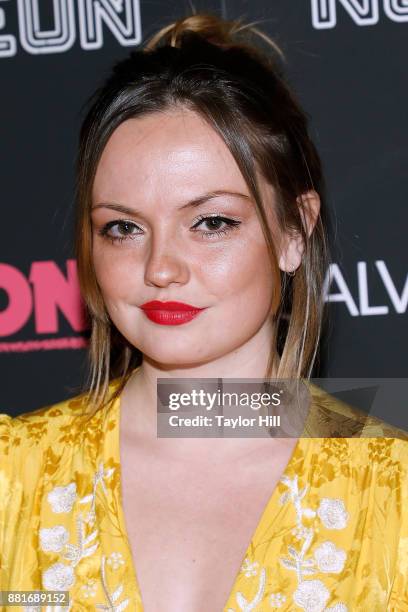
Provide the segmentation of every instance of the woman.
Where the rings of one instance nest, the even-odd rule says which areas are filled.
[[[194,15],[163,28],[146,46],[118,64],[104,86],[96,92],[81,130],[78,169],[77,261],[82,291],[91,319],[90,378],[85,394],[13,419],[1,414],[2,469],[0,473],[2,542],[2,590],[68,590],[71,610],[226,611],[273,609],[319,611],[408,610],[408,522],[403,503],[408,501],[407,439],[344,405],[310,385],[313,401],[303,433],[319,430],[319,437],[266,438],[158,438],[156,428],[157,378],[309,378],[316,357],[323,314],[322,290],[327,261],[320,161],[308,133],[306,118],[274,62],[256,48],[249,36],[260,31],[208,15]],[[330,438],[343,416],[350,437]]]

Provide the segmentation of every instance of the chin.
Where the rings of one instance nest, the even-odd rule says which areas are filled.
[[[174,343],[169,341],[166,346],[162,346],[159,348],[156,344],[152,346],[150,343],[140,343],[135,346],[143,353],[144,358],[157,364],[163,367],[170,368],[172,367],[177,368],[181,367],[184,368],[195,367],[203,363],[207,363],[215,358],[214,355],[207,353],[199,354],[196,350],[192,350],[194,346],[194,340],[187,343]]]

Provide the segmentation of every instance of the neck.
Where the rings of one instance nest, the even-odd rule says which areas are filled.
[[[183,364],[161,364],[145,356],[141,365],[134,372],[122,393],[122,414],[126,413],[126,426],[131,436],[146,438],[153,440],[157,438],[157,378],[179,378],[190,379],[194,378],[229,379],[261,379],[265,377],[270,352],[271,338],[254,337],[242,347],[237,348],[231,353],[205,363]],[[199,439],[178,439],[167,439],[168,444],[176,442],[186,446],[193,445],[198,446]],[[279,354],[275,351],[273,355],[273,366],[270,378],[276,378],[279,364]],[[245,440],[227,439],[223,438],[223,446],[251,443],[250,439]],[[205,444],[217,444],[217,439],[207,439],[201,441]],[[189,391],[189,383],[186,379],[185,391]],[[178,384],[176,392],[184,392]],[[165,444],[163,437],[160,441]]]

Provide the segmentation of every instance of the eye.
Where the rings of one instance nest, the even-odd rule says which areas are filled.
[[[217,214],[212,215],[200,215],[197,219],[195,224],[191,230],[193,232],[197,232],[205,239],[212,239],[220,236],[224,236],[239,226],[242,222]],[[141,236],[143,232],[140,227],[131,221],[123,220],[112,220],[104,225],[98,232],[103,238],[110,240],[112,244],[117,242],[121,243],[128,240],[134,240],[137,236]],[[205,223],[209,229],[207,232],[196,228]]]
[[[214,237],[227,235],[227,233],[236,229],[241,223],[240,221],[222,216],[218,214],[212,215],[201,215],[198,217],[198,221],[193,227],[192,231],[201,233],[202,237],[210,239]],[[195,229],[202,224],[207,224],[207,227],[212,228],[208,231],[203,231]],[[222,226],[220,230],[220,225]]]
[[[134,239],[140,232],[136,233],[132,230],[139,227],[135,223],[125,220],[114,220],[105,224],[98,232],[98,234],[105,238],[109,239],[112,243],[117,242],[122,242],[125,240]]]

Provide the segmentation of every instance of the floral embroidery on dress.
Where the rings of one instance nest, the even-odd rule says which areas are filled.
[[[254,597],[251,601],[247,601],[241,592],[236,593],[236,600],[238,604],[239,608],[242,612],[251,612],[255,610],[257,606],[261,603],[264,594],[266,579],[266,572],[265,568],[262,568],[259,575],[259,582],[258,589]]]
[[[291,531],[294,539],[301,542],[300,549],[292,545],[288,546],[288,556],[279,558],[281,565],[287,569],[296,572],[298,584],[292,596],[293,602],[307,612],[348,612],[348,608],[342,601],[326,608],[331,595],[329,590],[322,580],[304,578],[318,572],[338,574],[343,571],[347,556],[346,552],[329,540],[322,542],[311,554],[309,550],[315,535],[315,528],[306,526],[303,522],[304,518],[312,519],[317,517],[327,529],[341,530],[347,526],[349,515],[341,498],[322,498],[316,511],[303,505],[306,494],[309,488],[308,484],[299,490],[298,475],[290,478],[284,474],[280,481],[289,488],[280,498],[281,505],[291,501],[296,511],[296,527]],[[259,582],[256,595],[251,601],[247,601],[240,591],[236,595],[236,601],[241,611],[246,612],[255,611],[257,606],[262,602],[266,584],[266,568],[262,568],[259,574]],[[245,558],[240,571],[248,578],[258,575],[259,562],[251,562],[249,558]],[[271,608],[280,608],[286,602],[287,598],[285,594],[278,592],[269,595],[268,601]],[[235,612],[230,607],[227,612]]]
[[[80,505],[90,504],[90,510],[84,515],[79,511],[75,518],[77,540],[75,544],[69,542],[70,534],[63,525],[57,525],[50,528],[41,528],[39,534],[41,548],[44,552],[53,553],[60,553],[61,560],[55,563],[42,573],[42,582],[45,589],[50,590],[68,590],[74,585],[76,576],[74,569],[83,558],[90,557],[97,549],[100,544],[96,540],[99,530],[96,528],[87,533],[94,524],[96,515],[95,510],[97,486],[101,486],[106,495],[107,491],[104,479],[113,475],[114,468],[105,470],[102,461],[93,477],[92,493],[77,500]],[[114,571],[125,563],[121,552],[113,551],[108,558],[102,554],[100,571],[102,590],[105,596],[106,603],[96,603],[94,607],[113,612],[121,612],[129,605],[129,597],[117,603],[123,591],[123,585],[119,584],[112,592],[106,578],[105,562]],[[76,483],[72,482],[67,485],[54,487],[46,496],[54,514],[71,512],[77,499]],[[97,591],[96,579],[92,579],[80,588],[84,598],[96,597]],[[72,600],[69,606],[60,609],[71,610]],[[68,560],[69,564],[61,562]]]
[[[48,494],[47,498],[51,506],[54,513],[66,513],[70,512],[75,501],[76,497],[76,485],[74,481],[68,485],[64,487],[56,487]]]
[[[59,562],[53,565],[43,573],[43,586],[48,590],[69,590],[73,585],[75,581],[74,571],[72,567]]]
[[[291,532],[297,540],[304,540],[300,550],[292,546],[288,546],[289,557],[279,559],[281,564],[288,569],[295,571],[298,579],[298,585],[293,595],[293,601],[307,612],[347,612],[347,606],[341,602],[326,609],[326,605],[330,597],[330,591],[320,579],[303,579],[307,575],[312,575],[319,571],[323,573],[339,573],[343,570],[347,555],[345,551],[328,540],[319,545],[314,551],[313,557],[307,555],[316,531],[311,527],[306,527],[303,523],[303,517],[310,518],[318,517],[327,529],[344,529],[347,525],[349,515],[342,500],[338,498],[322,498],[317,511],[302,507],[302,502],[309,487],[308,483],[299,491],[298,477],[296,474],[292,479],[284,475],[281,480],[289,489],[280,499],[282,505],[291,499],[296,511],[297,527]]]
[[[248,558],[246,558],[241,568],[241,570],[244,574],[246,577],[255,576],[256,576],[259,564],[260,563],[256,562],[251,563]]]
[[[349,515],[345,508],[343,500],[337,499],[323,498],[317,511],[317,514],[322,521],[325,527],[329,529],[341,529],[345,528],[349,517]]]
[[[339,573],[343,570],[346,558],[346,554],[344,550],[337,548],[333,542],[326,541],[317,548],[314,552],[314,557],[318,567],[321,572],[332,573]]]
[[[95,579],[91,579],[85,584],[81,586],[81,589],[83,593],[83,597],[86,598],[94,597],[96,596],[97,588],[96,580]]]
[[[59,525],[48,529],[44,528],[40,530],[40,544],[43,551],[50,552],[60,552],[65,545],[68,541],[69,537],[69,533],[64,526]]]
[[[96,608],[104,610],[110,612],[121,612],[127,607],[129,602],[129,598],[128,598],[117,604],[114,602],[119,598],[123,591],[123,585],[120,584],[112,593],[109,589],[106,578],[105,567],[106,557],[102,555],[101,568],[101,572],[103,588],[106,598],[108,601],[108,605],[104,604],[96,604]]]
[[[273,608],[280,608],[286,600],[286,596],[279,592],[277,593],[271,594],[269,600],[270,606]]]
[[[107,564],[111,566],[114,570],[115,569],[119,568],[119,566],[124,564],[123,555],[119,552],[113,552],[108,558],[107,560]]]
[[[296,604],[308,612],[315,612],[324,610],[326,604],[330,597],[330,592],[320,580],[307,580],[299,582],[299,585],[293,595],[293,599]]]

